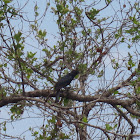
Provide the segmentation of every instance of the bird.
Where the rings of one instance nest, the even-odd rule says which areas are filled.
[[[56,83],[54,87],[54,91],[56,92],[56,98],[55,103],[59,102],[60,91],[62,87],[63,88],[64,88],[71,83],[71,82],[74,78],[79,72],[78,70],[72,70],[71,72],[64,76],[59,79]]]

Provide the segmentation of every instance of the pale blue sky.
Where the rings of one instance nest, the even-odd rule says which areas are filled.
[[[22,117],[25,118],[25,119],[17,121],[18,122],[9,122],[7,125],[7,131],[9,135],[19,135],[23,132],[27,130],[30,126],[34,127],[39,126],[42,124],[43,120],[43,118],[39,118],[38,114],[37,116],[34,114],[36,113],[32,113],[31,110],[37,112],[39,115],[40,112],[40,111],[35,108],[32,109],[29,109],[30,116],[31,118],[27,118],[29,117],[27,112],[26,111]],[[51,11],[51,6],[50,6],[46,15],[43,20],[42,25],[41,23],[40,29],[44,29],[47,31],[48,45],[52,46],[56,44],[58,35],[58,29],[55,22],[53,21],[56,21],[56,18],[53,13],[49,12]],[[27,19],[31,21],[35,20],[34,19],[34,15],[33,10],[36,2],[39,8],[38,10],[39,14],[39,18],[43,13],[46,7],[46,1],[42,0],[29,0],[28,2],[22,10],[23,12],[23,16]],[[39,51],[37,50],[40,50],[39,46],[35,40],[34,38],[32,41],[33,36],[31,36],[27,41],[29,45],[26,46],[28,46],[27,51],[31,50],[32,51],[38,51],[38,55],[42,57],[43,57],[43,54]],[[102,17],[106,16],[111,16],[116,11],[120,8],[116,0],[114,3],[103,12],[101,12],[102,16],[101,14]],[[29,26],[29,24],[24,22],[23,26],[20,20],[16,22],[14,20],[13,24],[17,30],[21,29],[26,34],[28,34]],[[120,56],[119,56],[121,59],[121,56],[127,56],[128,51],[132,52],[132,49],[128,50],[126,46],[126,45],[122,46],[118,46],[120,47],[112,50],[113,52],[114,50],[114,57],[118,58],[118,54],[116,53],[115,53],[117,49],[121,50],[120,52]],[[0,109],[0,122],[3,122],[3,119],[9,119],[8,111],[10,109],[6,107],[4,107]],[[21,7],[27,2],[24,0],[20,0],[17,2],[18,1],[13,1],[13,3],[17,8],[18,4],[20,8]],[[109,70],[109,67],[111,68],[111,66],[109,64],[107,73],[105,74],[108,76],[108,80],[112,78],[112,76]],[[26,135],[26,140],[31,140],[31,136],[29,132],[27,132],[22,135]],[[97,8],[99,8],[103,7],[104,3],[99,5],[98,6]],[[128,1],[124,0],[121,5],[126,4],[128,3],[126,2]],[[110,62],[110,61],[107,57],[106,62],[108,65]],[[89,4],[90,0],[86,0],[86,4]],[[36,48],[32,49],[34,48],[29,46],[32,45]],[[53,2],[51,0],[51,4],[54,6]],[[31,117],[38,117],[38,118],[33,118]],[[82,4],[85,5],[85,3]],[[120,17],[121,19],[121,14]],[[94,79],[97,80],[99,79]],[[113,9],[114,7],[114,11]]]

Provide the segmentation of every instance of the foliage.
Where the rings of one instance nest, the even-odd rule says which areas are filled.
[[[1,39],[0,52],[0,106],[3,113],[6,109],[7,114],[1,120],[1,126],[0,139],[34,139],[39,140],[43,139],[47,140],[56,139],[80,139],[84,140],[89,139],[126,139],[130,140],[135,138],[139,140],[140,106],[140,50],[139,45],[140,41],[139,0],[132,1],[108,0],[103,1],[97,0],[93,1],[87,0],[60,0],[33,2],[32,0],[26,2],[11,0],[1,0],[0,5],[0,35]],[[54,86],[57,80],[64,75],[74,69],[78,69],[79,73],[68,87],[61,90],[61,98],[59,103],[54,102],[55,95]],[[9,132],[11,126],[10,121],[15,129],[18,123],[30,119],[27,124],[27,128],[20,134],[17,130],[16,134]],[[32,122],[36,123],[30,124]]]

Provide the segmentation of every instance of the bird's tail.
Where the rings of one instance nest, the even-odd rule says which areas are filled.
[[[56,93],[56,98],[55,103],[59,102],[60,93],[59,89]]]

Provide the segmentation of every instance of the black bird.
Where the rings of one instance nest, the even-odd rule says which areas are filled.
[[[74,70],[72,71],[63,77],[58,80],[54,87],[54,89],[56,92],[56,98],[55,103],[59,102],[60,90],[60,89],[65,87],[71,83],[71,82],[74,78],[79,72],[78,70]]]

